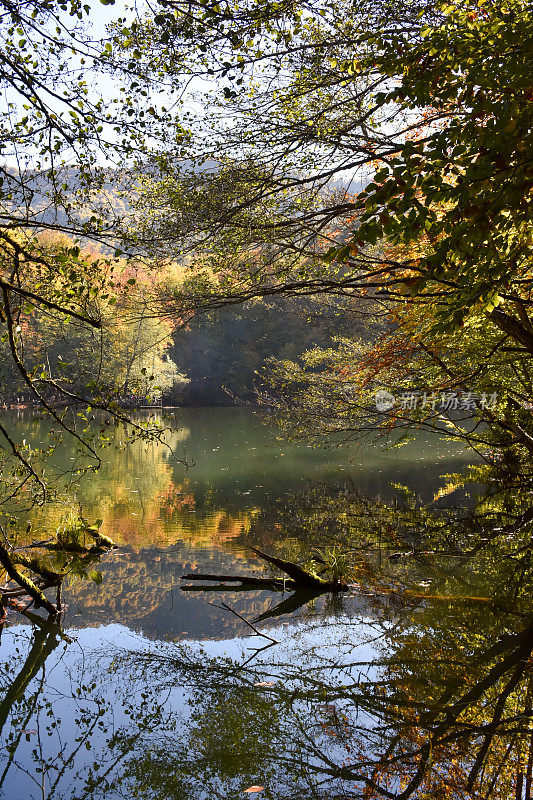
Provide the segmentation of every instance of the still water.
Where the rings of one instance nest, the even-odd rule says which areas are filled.
[[[0,704],[0,797],[12,800],[27,798],[188,798],[198,800],[258,797],[272,800],[395,797],[523,797],[533,768],[530,726],[532,696],[528,667],[533,639],[529,605],[529,565],[519,547],[495,550],[486,523],[499,513],[501,539],[509,544],[512,537],[506,516],[486,505],[472,521],[473,500],[456,493],[453,502],[433,499],[444,475],[460,471],[471,458],[458,448],[424,436],[395,451],[373,442],[357,448],[315,449],[278,440],[276,430],[248,409],[185,409],[174,412],[170,444],[177,462],[162,445],[136,443],[108,450],[100,473],[83,480],[45,516],[33,515],[34,530],[46,530],[74,502],[88,519],[103,519],[102,528],[119,546],[100,559],[101,584],[73,578],[62,595],[66,607],[61,630],[46,624],[29,625],[13,614],[1,637],[3,699]],[[262,591],[181,589],[185,573],[262,574],[263,566],[248,546],[298,558],[315,545],[346,540],[356,555],[355,588],[345,595],[303,596]],[[421,518],[415,510],[399,511],[395,483],[407,486],[427,504]],[[44,440],[46,425],[22,416],[12,422]],[[460,502],[462,547],[449,517],[445,527],[439,514],[451,514]],[[506,507],[515,527],[523,508],[510,510]],[[477,553],[475,563],[463,556],[467,546]],[[63,467],[77,456],[65,450]]]

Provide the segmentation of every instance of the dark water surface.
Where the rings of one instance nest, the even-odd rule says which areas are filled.
[[[102,518],[102,529],[120,546],[100,559],[101,584],[73,579],[62,595],[66,608],[61,632],[47,624],[33,627],[12,614],[0,640],[3,698],[0,704],[0,797],[12,800],[27,798],[181,798],[280,798],[479,797],[480,780],[492,780],[490,796],[519,798],[527,780],[530,690],[525,667],[532,639],[528,611],[516,592],[509,597],[516,562],[491,556],[477,570],[453,556],[390,559],[390,541],[361,566],[360,591],[298,600],[267,591],[181,591],[182,573],[251,573],[263,570],[249,543],[275,554],[285,518],[296,520],[288,546],[298,547],[297,498],[347,485],[372,498],[392,499],[391,482],[405,484],[429,501],[442,483],[440,475],[458,471],[469,460],[459,449],[425,437],[391,452],[379,445],[325,450],[285,444],[248,409],[188,409],[175,412],[176,430],[170,443],[175,454],[192,465],[188,468],[172,460],[164,447],[135,443],[124,450],[108,449],[101,472],[82,481],[72,494],[88,519]],[[34,516],[34,530],[60,519],[66,500],[45,517]],[[45,425],[22,417],[15,424],[32,426],[32,435],[45,439]]]

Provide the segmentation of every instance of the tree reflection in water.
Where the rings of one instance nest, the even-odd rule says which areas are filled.
[[[95,659],[94,654],[88,658],[78,642],[65,635],[58,625],[47,622],[34,627],[31,637],[26,628],[17,627],[3,632],[3,646],[8,648],[0,679],[4,688],[0,711],[1,738],[0,793],[1,798],[89,798],[121,795],[117,791],[128,760],[137,758],[142,751],[146,737],[166,723],[169,713],[164,710],[168,694],[158,694],[148,686],[129,689],[112,669],[112,655],[108,652]]]
[[[4,630],[9,653],[1,679],[6,689],[0,712],[4,761],[1,773],[3,796],[48,798],[172,798],[200,800],[238,798],[251,784],[265,787],[260,796],[274,800],[336,800],[385,798],[522,799],[531,796],[533,764],[533,698],[532,663],[533,639],[531,527],[528,493],[502,492],[480,498],[475,511],[456,522],[410,505],[403,509],[374,506],[372,515],[362,515],[360,501],[344,497],[344,514],[352,520],[349,536],[360,570],[360,589],[339,608],[325,605],[322,613],[291,621],[286,628],[268,618],[258,625],[279,625],[274,636],[282,641],[250,658],[253,639],[198,643],[153,643],[131,633],[121,645],[118,626],[79,633],[78,641],[67,642],[58,628],[38,627],[24,647],[25,628]],[[305,507],[299,510],[300,549],[305,541]],[[307,533],[321,523],[318,501],[312,503],[314,517]],[[388,559],[410,535],[410,544],[401,558]],[[425,532],[413,546],[412,529]],[[278,547],[295,548],[294,541],[277,542]],[[299,515],[292,504],[292,520]]]
[[[135,666],[190,687],[191,716],[184,738],[168,742],[157,752],[157,764],[180,764],[181,782],[187,782],[188,797],[198,797],[200,785],[208,786],[208,797],[230,797],[236,778],[271,787],[265,796],[276,798],[309,797],[324,798],[521,797],[531,784],[531,683],[530,658],[533,647],[533,620],[503,615],[451,604],[432,622],[423,604],[392,611],[384,606],[382,620],[330,623],[327,646],[314,644],[312,635],[297,632],[286,661],[270,651],[264,662],[240,668],[239,663],[180,650],[174,655],[141,655]],[[144,766],[137,779],[148,779]],[[320,627],[315,642],[324,635]]]

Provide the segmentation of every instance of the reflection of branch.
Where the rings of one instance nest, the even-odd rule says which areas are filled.
[[[518,663],[511,678],[505,688],[498,697],[492,721],[487,727],[483,742],[479,750],[469,775],[466,786],[468,792],[472,790],[478,775],[483,765],[493,738],[498,728],[501,723],[506,701],[516,687],[528,666],[529,666],[525,659]]]
[[[447,703],[457,686],[447,690],[444,697],[435,704],[435,710],[422,716],[420,723],[431,729],[433,722],[443,713],[444,719],[430,734],[429,739],[416,751],[411,752],[410,756],[420,755],[420,759],[416,772],[402,793],[394,796],[400,800],[410,798],[420,785],[428,769],[435,748],[459,739],[462,733],[457,729],[457,721],[467,708],[480,701],[481,697],[501,679],[511,668],[515,667],[512,676],[499,696],[493,721],[486,726],[477,726],[479,731],[485,729],[487,734],[469,777],[475,779],[486,756],[490,743],[500,724],[499,720],[503,713],[503,703],[515,688],[528,664],[527,660],[533,646],[533,623],[528,628],[506,643],[510,646],[517,644],[505,658],[497,663],[484,678],[471,687],[464,695],[447,707]],[[390,796],[383,787],[373,781],[369,785],[386,796]],[[405,759],[408,754],[404,753],[394,759],[389,759],[389,763]],[[394,745],[401,737],[402,733],[388,748],[391,752]],[[501,702],[501,714],[498,707]]]
[[[29,610],[19,611],[34,625],[49,633],[53,632],[55,635],[68,644],[72,643],[73,639],[63,632],[58,622],[53,621],[48,618],[44,618]]]
[[[298,589],[293,593],[279,603],[254,619],[254,622],[259,622],[266,619],[294,613],[307,603],[322,595],[322,591],[310,589]]]
[[[8,443],[14,455],[23,465],[28,472],[36,481],[40,486],[43,496],[43,500],[46,496],[46,486],[29,462],[24,457],[13,440],[12,439],[7,431],[0,422],[0,431]],[[14,496],[12,494],[3,501],[5,502]],[[22,483],[16,490],[17,491],[25,484]]]
[[[0,704],[0,731],[1,731],[14,704],[19,701],[26,688],[51,653],[59,643],[59,627],[51,625],[37,630],[34,635],[34,642],[23,666],[7,691],[4,698]]]
[[[265,638],[269,640],[274,644],[279,644],[279,641],[260,631],[250,622],[243,617],[243,616],[223,602],[219,605],[214,603],[210,603],[210,605],[220,608],[224,608],[235,615],[245,623],[249,627],[254,631],[255,635]]]

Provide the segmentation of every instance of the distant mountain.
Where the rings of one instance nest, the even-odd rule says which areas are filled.
[[[75,167],[63,167],[54,174],[49,171],[19,170],[12,168],[0,168],[0,176],[3,180],[0,189],[0,222],[18,222],[20,226],[52,228],[81,233],[92,217],[98,217],[104,220],[104,229],[111,226],[112,221],[128,213],[129,207],[125,193],[131,178],[125,171],[106,169],[97,169],[88,177]]]
[[[127,170],[96,167],[89,174],[75,167],[62,167],[55,172],[17,169],[10,167],[0,167],[0,224],[19,220],[20,226],[49,227],[83,234],[83,229],[93,216],[103,220],[104,229],[111,228],[115,222],[131,213],[129,198],[134,191],[138,174]],[[326,185],[331,191],[357,194],[365,186],[362,180],[343,178],[332,178]],[[215,173],[220,165],[215,161],[209,160],[198,166],[190,160],[183,159],[179,166],[184,175],[193,172]],[[144,171],[149,174],[151,170],[148,164]],[[157,177],[157,168],[152,171]]]

